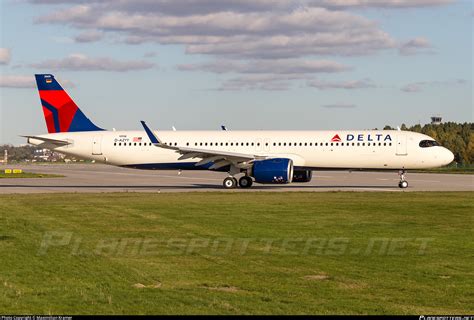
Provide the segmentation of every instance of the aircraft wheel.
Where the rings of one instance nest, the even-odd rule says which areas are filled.
[[[237,180],[233,177],[226,177],[223,182],[223,186],[227,189],[231,189],[236,188],[237,184]]]
[[[403,180],[399,182],[399,187],[403,189],[407,188],[408,186],[408,182],[405,180]]]
[[[248,176],[244,176],[239,179],[239,186],[242,188],[250,188],[252,186],[253,182],[252,178]]]

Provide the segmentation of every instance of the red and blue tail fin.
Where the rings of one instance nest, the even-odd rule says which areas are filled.
[[[78,107],[56,80],[52,74],[37,74],[35,75],[45,119],[49,133],[68,132],[95,131],[101,131],[103,130],[91,122]]]

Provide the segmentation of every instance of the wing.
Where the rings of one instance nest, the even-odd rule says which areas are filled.
[[[146,124],[143,120],[141,122],[150,140],[154,146],[175,151],[181,155],[178,160],[183,160],[187,159],[200,158],[201,160],[194,165],[200,166],[213,163],[209,170],[218,169],[230,165],[245,169],[251,167],[253,161],[268,158],[265,156],[224,151],[195,148],[184,147],[167,145],[160,140]]]

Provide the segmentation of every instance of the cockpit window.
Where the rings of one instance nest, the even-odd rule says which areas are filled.
[[[440,146],[440,144],[434,140],[422,140],[419,144],[419,145],[421,148],[425,148],[437,146]]]

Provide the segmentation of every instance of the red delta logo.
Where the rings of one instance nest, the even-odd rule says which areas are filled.
[[[341,139],[339,135],[337,133],[331,140],[331,142],[341,142]]]

